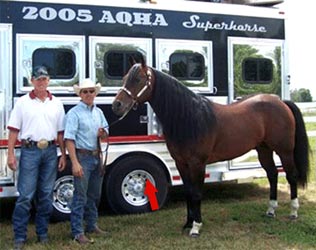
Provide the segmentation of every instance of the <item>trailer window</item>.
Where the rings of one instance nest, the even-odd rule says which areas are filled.
[[[105,76],[109,78],[110,79],[121,79],[128,71],[132,65],[132,61],[140,62],[140,58],[143,57],[141,53],[137,51],[108,51],[104,56],[104,68]]]
[[[198,53],[175,53],[171,54],[169,59],[170,65],[170,71],[173,76],[181,80],[201,80],[204,78],[204,74],[205,64],[203,55],[202,55]]]
[[[242,64],[243,80],[248,83],[259,84],[268,84],[272,82],[273,78],[273,64],[272,60],[265,58],[248,58],[244,59]]]
[[[68,49],[50,49],[44,48],[46,49],[36,49],[32,56],[32,66],[34,67],[38,65],[42,65],[46,66],[51,79],[70,79],[74,77],[75,73],[76,60],[74,52]]]

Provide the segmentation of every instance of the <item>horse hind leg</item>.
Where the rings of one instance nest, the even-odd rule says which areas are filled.
[[[273,151],[264,145],[262,145],[256,148],[256,149],[258,153],[259,162],[260,162],[262,166],[265,170],[267,174],[268,179],[270,186],[270,198],[267,211],[266,210],[266,215],[273,218],[277,215],[275,213],[277,206],[278,208],[277,195],[278,173],[275,163],[273,159]]]
[[[290,219],[293,219],[294,220],[298,218],[298,214],[299,204],[298,198],[293,198],[295,199],[291,199],[291,206]]]
[[[291,200],[291,206],[290,219],[297,219],[298,217],[299,202],[297,192],[297,174],[295,166],[294,158],[292,154],[288,153],[281,156],[280,156],[283,167],[286,173],[286,178],[290,186]]]

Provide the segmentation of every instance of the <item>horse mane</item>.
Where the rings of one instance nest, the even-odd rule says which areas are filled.
[[[152,70],[155,75],[155,81],[153,93],[150,103],[158,118],[162,125],[164,134],[167,140],[179,145],[190,143],[197,143],[200,138],[206,136],[206,134],[210,132],[211,128],[215,126],[216,122],[215,116],[212,110],[212,103],[206,98],[193,92],[173,77],[154,69]]]

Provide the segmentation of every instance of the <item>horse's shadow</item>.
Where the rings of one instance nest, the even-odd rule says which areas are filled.
[[[266,184],[260,184],[256,182],[243,183],[229,182],[223,183],[212,183],[204,185],[203,192],[203,200],[206,201],[222,202],[223,203],[237,201],[261,200],[265,201],[270,192],[268,183]],[[186,202],[184,188],[181,186],[177,186],[170,189],[168,199],[165,205],[166,208],[172,207],[176,206],[177,203]],[[282,201],[283,197],[285,200],[289,191],[284,188],[282,190],[278,190],[278,194]],[[282,183],[278,185],[283,185]]]

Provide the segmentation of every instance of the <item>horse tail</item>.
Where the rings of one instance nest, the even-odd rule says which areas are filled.
[[[308,138],[302,114],[300,110],[296,104],[291,101],[284,101],[284,102],[291,110],[294,116],[295,120],[295,138],[294,155],[294,159],[297,171],[297,182],[304,187],[306,186],[307,182],[308,175],[309,169],[309,147]]]

